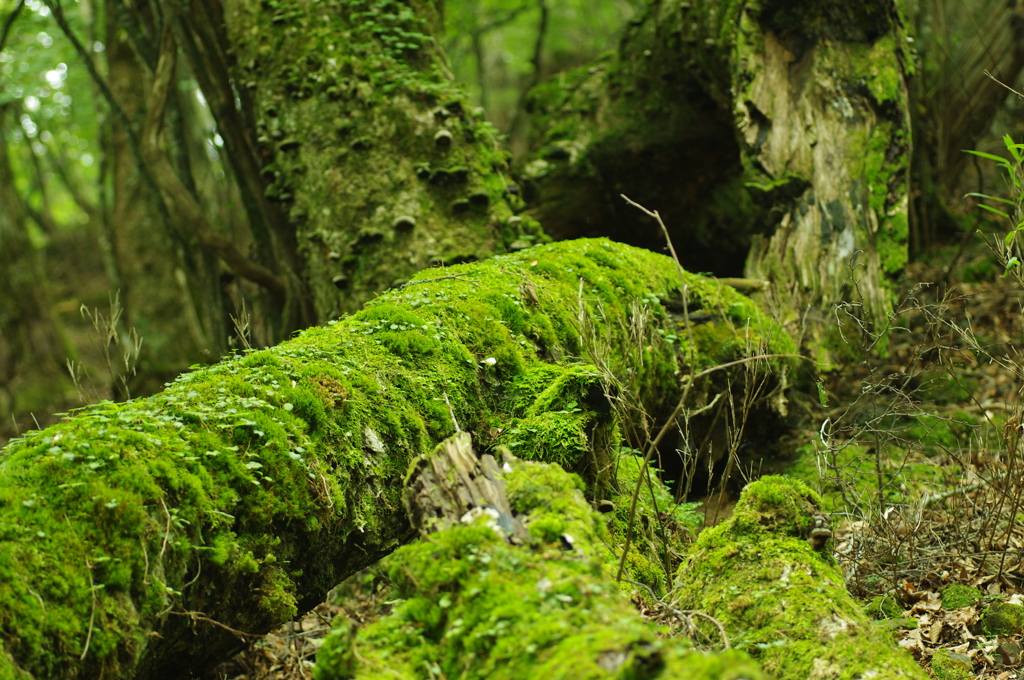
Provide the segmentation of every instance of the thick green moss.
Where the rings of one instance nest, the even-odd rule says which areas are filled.
[[[486,449],[502,431],[548,407],[571,412],[570,401],[592,391],[586,361],[594,345],[578,324],[583,317],[604,340],[602,386],[631,370],[630,383],[649,404],[676,399],[679,369],[671,343],[653,344],[639,367],[614,351],[627,343],[631,316],[644,304],[664,320],[659,300],[679,296],[680,274],[668,258],[601,240],[548,245],[490,261],[424,272],[408,285],[380,297],[360,313],[324,327],[313,328],[272,349],[237,356],[182,376],[152,398],[91,406],[51,428],[14,441],[0,453],[0,637],[3,652],[35,678],[197,672],[238,647],[237,637],[207,620],[249,632],[264,632],[318,603],[343,577],[377,560],[410,536],[398,494],[408,461],[460,427],[472,431],[478,448]],[[699,276],[683,274],[692,298],[706,301],[740,299]],[[771,338],[772,326],[758,314],[746,324]],[[543,356],[562,357],[563,366],[545,375]],[[610,419],[598,419],[593,427],[612,428]]]
[[[820,510],[820,497],[804,484],[782,477],[768,476],[746,487],[731,519],[701,534],[677,575],[679,606],[697,609],[717,618],[725,627],[735,647],[748,651],[776,678],[806,679],[810,677],[855,678],[926,678],[909,655],[895,647],[885,632],[877,629],[847,593],[842,575],[824,542],[819,553],[808,541]]]
[[[350,678],[419,677],[429,673],[435,676],[516,680],[529,677],[587,679],[610,678],[762,678],[760,670],[742,653],[704,654],[690,650],[684,640],[663,640],[638,615],[602,567],[605,531],[601,519],[584,499],[581,480],[550,464],[517,463],[505,477],[512,513],[524,520],[531,538],[523,545],[509,545],[504,535],[488,524],[489,517],[431,534],[421,542],[401,548],[389,559],[390,573],[400,599],[392,614],[353,634],[347,622],[338,622],[321,649],[313,676],[319,680]]]
[[[623,587],[627,592],[632,590],[635,597],[646,599],[650,592],[661,598],[669,589],[672,570],[679,560],[672,547],[687,544],[703,522],[703,517],[694,510],[696,503],[677,504],[668,489],[660,481],[657,469],[649,467],[642,483],[637,484],[641,478],[642,458],[626,448],[616,459],[618,486],[610,499],[611,505],[604,517],[610,533],[614,550],[613,562],[605,566],[614,573],[618,568],[618,558],[629,530],[632,495],[639,488],[629,551],[626,558]],[[636,584],[643,584],[649,589],[635,588]]]
[[[969,606],[981,599],[982,595],[980,590],[976,588],[959,584],[953,584],[942,589],[942,606],[946,609],[956,609]]]
[[[937,680],[969,680],[975,676],[973,664],[970,658],[965,655],[953,652],[943,648],[937,650],[932,657],[932,669]]]
[[[1000,636],[1017,635],[1024,631],[1024,606],[1004,602],[991,605],[982,613],[981,622],[984,633],[991,636]]]
[[[887,34],[872,43],[864,44],[851,43],[850,48],[851,64],[855,73],[861,78],[877,104],[882,104],[898,102],[904,97],[902,80],[897,61],[893,58],[897,51],[892,34]]]
[[[881,595],[873,598],[866,604],[863,607],[864,612],[870,617],[875,620],[880,620],[893,619],[899,616],[903,611],[903,607],[899,605],[891,595]]]

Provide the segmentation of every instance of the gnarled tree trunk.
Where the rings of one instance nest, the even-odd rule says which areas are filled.
[[[523,166],[534,214],[555,235],[567,237],[600,233],[648,247],[661,247],[662,236],[653,220],[633,211],[618,196],[622,193],[664,216],[684,266],[737,276],[744,258],[746,275],[771,280],[790,310],[825,309],[840,298],[859,297],[871,317],[880,318],[889,307],[888,276],[900,272],[908,259],[907,176],[910,145],[902,34],[896,5],[889,0],[855,3],[809,0],[800,3],[657,0],[628,28],[615,56],[538,88],[532,96],[536,152]]]

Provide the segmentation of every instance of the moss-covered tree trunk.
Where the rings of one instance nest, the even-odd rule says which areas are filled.
[[[401,602],[392,613],[356,633],[345,623],[336,626],[321,649],[314,675],[318,680],[417,677],[428,667],[445,677],[486,678],[756,678],[764,676],[785,680],[868,677],[883,680],[924,680],[927,675],[907,652],[898,648],[885,630],[874,625],[847,592],[831,553],[831,535],[816,494],[801,483],[772,475],[747,486],[732,518],[702,533],[679,570],[669,609],[680,617],[687,610],[701,613],[693,621],[730,650],[720,654],[693,653],[685,637],[654,639],[608,576],[614,565],[605,527],[566,473],[551,466],[507,459],[501,468],[487,455],[479,465],[469,450],[468,435],[457,435],[418,462],[406,491],[406,502],[425,540],[400,549],[389,561],[389,571]]]
[[[495,134],[452,81],[433,37],[439,21],[435,3],[357,0],[193,1],[187,7],[165,2],[174,19],[175,33],[201,83],[218,123],[259,243],[265,241],[292,281],[293,304],[311,304],[312,319],[320,322],[355,310],[373,295],[431,265],[474,261],[541,238],[538,225],[515,214],[522,207]]]
[[[243,300],[253,315],[249,339],[257,347],[279,341],[295,330],[351,312],[380,291],[428,266],[471,261],[546,240],[535,221],[514,214],[522,208],[495,134],[451,80],[432,35],[438,25],[437,8],[432,2],[197,0],[191,2],[144,0],[135,3],[105,2],[105,53],[96,53],[81,43],[59,3],[46,3],[64,31],[74,37],[107,108],[112,194],[110,237],[125,325],[143,338],[138,391],[148,393],[209,351],[215,358],[227,350]],[[194,124],[196,80],[217,124],[217,133]],[[235,186],[225,191],[202,183],[218,154]]]
[[[855,3],[812,0],[790,3],[748,1],[694,2],[655,0],[627,29],[615,56],[539,87],[532,95],[536,152],[522,165],[533,213],[553,234],[570,237],[600,233],[649,247],[663,246],[658,225],[620,200],[622,193],[664,216],[685,266],[737,276],[745,259],[747,275],[771,280],[794,311],[828,307],[840,298],[859,297],[874,317],[882,314],[890,303],[886,276],[900,272],[907,260],[907,173],[910,144],[900,26],[896,5],[889,0]]]
[[[342,578],[388,553],[411,536],[399,494],[409,461],[458,429],[470,431],[479,450],[504,443],[520,456],[555,462],[581,473],[598,499],[615,493],[614,464],[617,450],[611,401],[626,384],[648,412],[657,413],[678,398],[681,374],[720,361],[740,359],[763,345],[782,353],[792,350],[750,302],[728,287],[682,272],[662,256],[601,240],[543,246],[483,263],[431,270],[337,323],[311,329],[270,350],[247,353],[180,377],[167,390],[147,399],[95,405],[52,427],[12,442],[0,455],[0,677],[175,678],[201,672],[239,648],[247,636],[260,635],[317,604]],[[680,299],[681,289],[710,316],[703,332],[680,333],[658,300]],[[627,566],[629,578],[663,590],[657,555],[635,548]],[[768,371],[785,371],[784,363],[760,364]]]

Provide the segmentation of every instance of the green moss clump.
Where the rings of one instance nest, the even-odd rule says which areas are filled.
[[[877,104],[897,102],[904,97],[901,77],[897,67],[898,62],[892,56],[896,54],[895,40],[891,34],[887,34],[870,44],[852,44],[850,48],[851,64],[855,77],[861,78]]]
[[[994,636],[1016,635],[1021,633],[1024,628],[1024,606],[1007,603],[998,603],[990,606],[982,613],[981,621],[982,629],[987,635]]]
[[[694,511],[698,503],[676,503],[670,492],[661,481],[658,469],[649,466],[642,476],[642,455],[629,449],[621,449],[616,460],[616,473],[617,485],[610,499],[612,504],[609,512],[603,516],[610,534],[609,545],[617,546],[616,551],[621,550],[629,533],[630,513],[634,492],[639,488],[629,550],[624,566],[623,589],[642,599],[646,598],[652,593],[661,597],[668,591],[672,570],[679,560],[669,547],[690,543],[703,521],[703,516]],[[618,570],[619,556],[615,555],[605,568],[614,572]],[[655,522],[635,518],[657,518]],[[644,584],[647,588],[637,588],[635,584]]]
[[[917,618],[911,617],[897,617],[899,618],[883,619],[874,621],[875,625],[890,631],[913,630],[919,628],[919,622]]]
[[[313,676],[319,680],[384,677],[386,673],[417,677],[424,668],[444,677],[508,679],[531,677],[586,679],[664,677],[711,678],[763,678],[762,674],[743,653],[704,654],[692,651],[679,639],[662,640],[638,615],[602,568],[603,524],[582,495],[581,481],[553,465],[518,463],[506,477],[509,500],[514,513],[524,519],[531,538],[522,546],[512,545],[484,519],[428,535],[422,542],[401,548],[389,559],[390,575],[401,599],[391,614],[354,634],[346,622],[339,622],[323,644]]]
[[[977,602],[982,596],[982,592],[976,588],[959,584],[951,584],[942,590],[942,606],[946,609],[956,609],[969,606]]]
[[[975,677],[973,663],[966,655],[955,653],[943,648],[936,651],[932,658],[932,669],[939,680],[969,680]]]
[[[746,486],[730,520],[701,533],[676,575],[678,606],[704,611],[723,623],[734,646],[749,651],[774,678],[799,680],[825,675],[832,677],[925,678],[911,656],[893,646],[889,634],[873,625],[845,590],[845,580],[829,551],[817,552],[807,539],[820,511],[820,498],[802,482],[771,475]]]
[[[587,364],[540,364],[518,376],[510,389],[510,405],[515,416],[497,440],[512,450],[518,456],[530,459],[556,463],[568,468],[577,467],[590,448],[589,434],[600,421],[607,421],[610,414],[610,405],[605,397],[606,379],[602,378],[597,368]]]
[[[892,619],[899,616],[902,613],[903,609],[895,600],[892,596],[876,596],[869,601],[863,608],[865,613],[873,619],[877,620],[886,619]]]

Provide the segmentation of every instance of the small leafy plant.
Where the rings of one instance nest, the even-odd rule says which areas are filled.
[[[1018,234],[1024,230],[1024,144],[1015,143],[1008,133],[1002,138],[1012,159],[976,150],[964,150],[967,153],[996,162],[1006,174],[1012,198],[999,197],[975,192],[968,193],[967,196],[996,202],[1009,207],[1004,210],[984,203],[977,204],[980,208],[1006,219],[1013,226],[1003,239],[1004,277],[1012,272],[1017,271],[1021,264],[1021,251],[1017,244]]]

